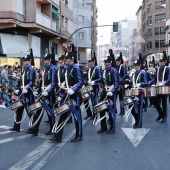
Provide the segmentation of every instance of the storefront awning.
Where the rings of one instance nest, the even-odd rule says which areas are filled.
[[[6,56],[9,57],[24,57],[29,54],[30,54],[29,50],[28,37],[26,36],[18,35],[6,34],[0,33],[1,46],[0,51],[1,49],[0,53],[8,55]]]

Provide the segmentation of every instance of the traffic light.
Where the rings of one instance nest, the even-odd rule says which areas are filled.
[[[118,22],[113,22],[113,32],[118,32]]]

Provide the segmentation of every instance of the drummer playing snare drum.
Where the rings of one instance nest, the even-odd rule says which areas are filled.
[[[143,109],[143,105],[144,93],[140,92],[142,93],[139,93],[138,97],[135,97],[135,100],[132,102],[134,102],[134,106],[132,110],[132,114],[135,120],[135,124],[133,126],[134,129],[138,128],[142,128],[142,123]],[[141,64],[140,60],[136,60],[134,64],[135,73],[134,73],[132,77],[133,83],[133,87],[139,89],[141,87],[146,87],[148,86],[146,74],[144,70],[141,70]]]
[[[108,56],[108,57],[105,61],[104,59],[105,67],[105,68],[102,73],[103,77],[102,77],[104,82],[104,86],[105,86],[101,94],[100,98],[100,102],[101,102],[106,99],[106,98],[111,100],[113,103],[112,109],[113,109],[112,113],[109,113],[110,125],[109,131],[108,129],[107,131],[106,116],[105,118],[101,120],[101,129],[96,133],[100,134],[104,132],[107,132],[105,133],[110,134],[115,133],[115,123],[116,105],[116,94],[119,84],[119,76],[118,71],[111,66],[112,64],[112,60],[110,56]],[[105,111],[101,111],[100,114],[100,118],[104,117],[105,115]]]
[[[164,65],[167,63],[165,58],[159,60],[159,64],[160,66],[157,71],[154,79],[151,83],[151,84],[155,84],[159,87],[165,86],[165,87],[169,85],[170,79],[170,71],[168,67]],[[156,119],[156,121],[161,121],[161,123],[166,123],[167,119],[167,100],[168,92],[167,95],[163,94],[158,94],[158,96],[152,99],[153,101],[153,103],[155,107],[156,108],[159,115]],[[161,100],[162,102],[162,109],[161,107],[159,101]]]

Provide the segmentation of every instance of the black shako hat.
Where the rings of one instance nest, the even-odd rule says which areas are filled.
[[[121,57],[119,57],[115,60],[117,61],[121,61]]]
[[[33,58],[29,55],[28,55],[24,57],[24,61],[31,61],[31,58]]]
[[[112,63],[112,58],[109,56],[106,57],[108,58],[103,61],[106,63]]]
[[[65,59],[73,59],[74,57],[74,53],[72,52],[68,52],[65,57]]]
[[[60,55],[62,56],[57,59],[59,60],[64,60],[65,56],[66,55]]]
[[[139,59],[134,62],[134,66],[140,66],[141,65],[141,61]]]
[[[50,54],[46,54],[43,59],[46,60],[51,60],[52,59],[52,55]]]
[[[90,58],[92,59],[88,60],[88,62],[95,62],[95,59],[94,58]]]

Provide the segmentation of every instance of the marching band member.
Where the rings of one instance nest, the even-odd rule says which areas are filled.
[[[149,65],[148,72],[151,74],[152,80],[150,80],[149,85],[150,83],[151,82],[155,79],[155,77],[157,69],[155,66],[155,65],[154,56],[152,61],[149,61]],[[154,103],[153,102],[153,98],[151,97],[149,97],[150,104],[149,107],[151,107]]]
[[[57,74],[57,79],[56,79],[58,83],[56,83],[56,90],[58,96],[59,92],[62,96],[63,94],[64,96],[65,90],[63,90],[63,89],[65,82],[65,66],[66,66],[64,62],[65,56],[66,55],[62,55],[62,56],[58,58],[58,62],[59,66],[57,69],[57,73],[56,76]],[[70,117],[70,119],[66,122],[68,123],[72,123],[72,117]]]
[[[22,78],[21,82],[22,90],[20,87],[20,90],[15,90],[15,94],[22,93],[24,97],[28,103],[28,105],[29,105],[34,103],[34,99],[33,92],[31,89],[33,88],[35,80],[35,71],[31,65],[31,57],[32,56],[28,55],[24,58],[24,70],[22,74]],[[16,122],[14,120],[14,124],[13,128],[8,129],[11,131],[14,131],[19,132],[20,130],[20,124],[19,122],[21,121],[24,109],[24,106],[23,106],[19,108],[18,108],[16,112]],[[30,115],[28,115],[29,117],[30,119]],[[19,123],[16,123],[17,121]]]
[[[116,94],[119,84],[119,76],[117,70],[112,67],[112,59],[109,55],[108,57],[105,61],[104,59],[105,67],[105,68],[102,73],[103,77],[102,76],[104,83],[105,87],[104,87],[103,91],[100,96],[100,102],[107,98],[108,99],[112,100],[113,104],[112,109],[112,113],[109,113],[110,125],[109,131],[108,129],[107,131],[106,116],[105,118],[101,120],[101,129],[96,133],[100,134],[104,132],[107,132],[105,133],[110,134],[115,133],[115,124],[116,106]],[[105,117],[105,111],[101,111],[100,114],[101,119],[104,115]]]
[[[74,56],[73,52],[68,52],[68,53],[65,58],[66,69],[65,72],[65,83],[67,94],[68,94],[70,99],[75,101],[76,103],[76,113],[72,113],[77,115],[75,117],[74,115],[76,131],[75,138],[70,141],[72,142],[77,142],[82,140],[82,135],[83,137],[82,130],[82,121],[80,105],[81,105],[81,93],[80,89],[82,88],[84,79],[83,76],[83,74],[80,68],[73,62],[74,60]],[[58,143],[62,142],[62,136],[64,128],[64,125],[61,130],[57,133],[54,134],[53,138],[49,139],[50,142],[54,142]],[[60,125],[68,116],[68,112],[61,114],[58,124],[60,127]],[[61,103],[64,101],[60,102]]]
[[[119,96],[119,101],[122,101],[124,97],[125,92],[124,85],[124,81],[127,77],[127,73],[126,68],[124,64],[121,64],[121,59],[122,61],[121,57],[118,57],[116,60],[116,70],[118,71],[119,75],[119,83],[120,85],[118,89],[117,93]],[[120,115],[124,115],[124,108],[120,106]]]
[[[99,91],[99,83],[101,82],[102,78],[101,73],[101,69],[97,66],[95,64],[95,59],[93,58],[88,61],[89,67],[89,69],[87,71],[87,83],[93,87],[92,94],[94,96],[91,97],[92,105],[93,106],[97,104],[97,99]],[[87,116],[83,119],[93,118],[92,112],[89,104],[89,100],[85,100],[84,102],[87,114]]]
[[[170,81],[170,72],[169,68],[165,65],[166,63],[166,59],[164,58],[159,60],[159,66],[161,67],[159,67],[155,76],[155,78],[153,82],[155,84],[159,87],[160,86],[168,86]],[[167,96],[169,95],[158,95],[157,97],[153,98],[153,103],[158,112],[159,116],[157,117],[156,121],[160,121],[161,119],[161,123],[166,123],[167,119]],[[162,109],[159,102],[161,98],[162,104]],[[151,83],[152,85],[152,82]]]
[[[133,126],[134,129],[138,128],[142,128],[142,123],[143,109],[143,105],[144,93],[142,92],[143,93],[139,93],[139,96],[135,98],[134,102],[134,106],[132,110],[132,114],[135,120],[135,124]],[[141,64],[140,60],[136,60],[134,64],[135,73],[133,75],[132,79],[133,83],[133,87],[138,88],[143,87],[147,87],[148,85],[145,71],[141,70]]]
[[[44,59],[44,63],[45,69],[43,72],[42,77],[40,84],[40,86],[38,90],[38,93],[41,93],[42,96],[48,103],[49,108],[51,113],[52,113],[53,106],[55,103],[55,97],[56,79],[56,69],[51,63],[51,58],[52,58],[51,54],[46,54],[48,55],[45,55],[43,59]],[[29,129],[27,132],[29,134],[37,134],[39,129],[40,121],[41,123],[42,115],[41,117],[37,123],[34,127]],[[45,134],[48,135],[52,134],[52,129],[55,122],[54,118],[54,114],[52,115],[47,114],[49,119],[50,126],[50,130]],[[38,119],[40,112],[41,114],[41,110],[42,109],[38,110],[34,117],[34,122]],[[34,94],[36,96],[38,95],[35,91]]]

